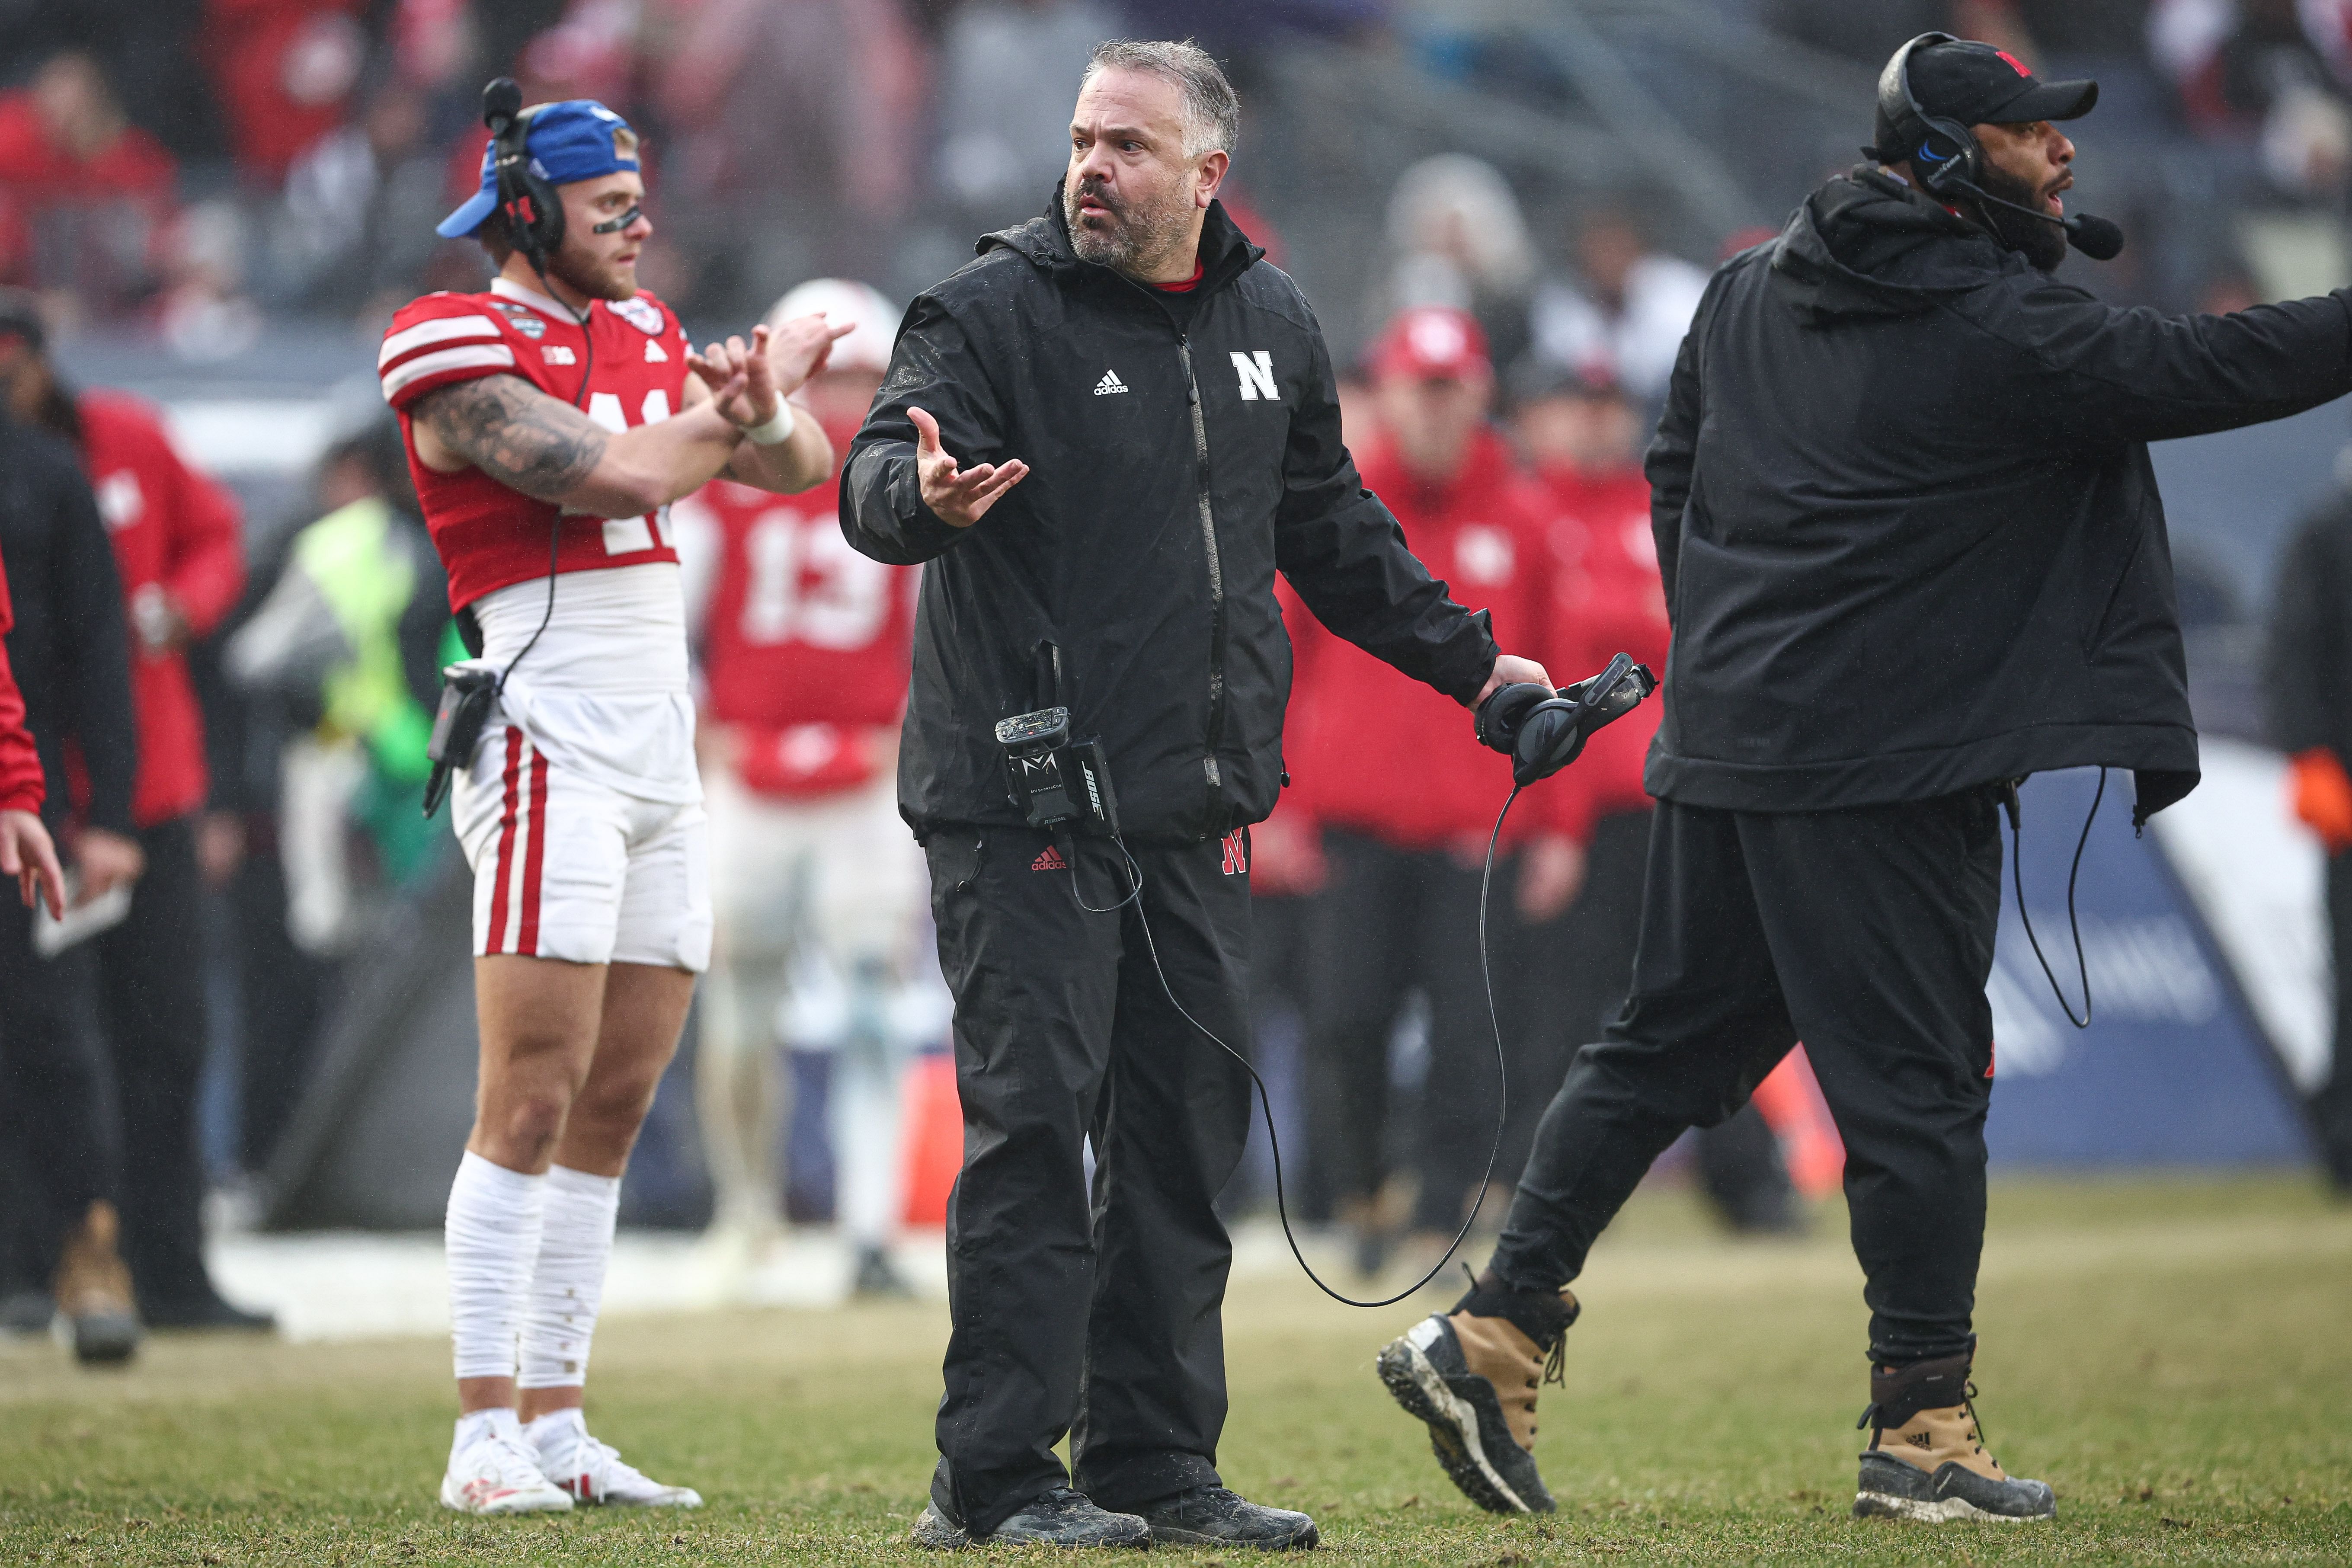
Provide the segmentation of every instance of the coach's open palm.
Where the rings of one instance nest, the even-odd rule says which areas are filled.
[[[954,458],[942,449],[937,421],[920,407],[908,407],[908,414],[918,433],[918,456],[921,499],[945,523],[961,528],[971,526],[991,509],[996,500],[1028,474],[1027,465],[1017,458],[996,465],[983,464],[961,471]]]

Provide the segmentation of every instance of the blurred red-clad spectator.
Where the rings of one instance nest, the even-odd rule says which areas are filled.
[[[81,306],[102,311],[132,303],[152,285],[164,230],[173,214],[176,162],[152,135],[131,124],[99,64],[88,54],[69,50],[47,61],[26,88],[0,94],[0,281],[73,292]]]
[[[235,158],[242,174],[275,188],[297,156],[347,117],[367,54],[368,40],[359,20],[364,0],[205,0],[205,54],[215,89],[227,119]]]
[[[133,799],[133,823],[144,829],[184,816],[205,804],[209,789],[203,722],[184,650],[189,642],[210,634],[236,605],[245,583],[239,510],[234,499],[219,483],[186,464],[173,447],[156,409],[127,394],[94,388],[65,400],[78,426],[84,465],[115,550],[132,636],[132,687],[140,736],[140,761]]]
[[[1641,433],[1639,414],[1604,363],[1590,363],[1577,371],[1532,361],[1518,391],[1517,429],[1548,499],[1551,638],[1546,647],[1555,679],[1566,683],[1596,673],[1621,650],[1664,673],[1670,636],[1651,521],[1651,490],[1637,457]],[[1554,787],[1564,802],[1556,821],[1580,843],[1590,843],[1594,824],[1607,816],[1652,808],[1641,782],[1643,761],[1659,719],[1660,704],[1651,701],[1594,736],[1580,758]]]
[[[1311,979],[1308,1016],[1309,1131],[1367,1272],[1380,1266],[1390,1228],[1381,1207],[1388,1046],[1412,988],[1427,996],[1429,1064],[1414,1139],[1421,1184],[1412,1228],[1433,1236],[1458,1226],[1486,1164],[1478,1119],[1492,1113],[1495,1063],[1476,942],[1482,854],[1509,780],[1505,760],[1477,744],[1466,710],[1327,633],[1286,589],[1284,616],[1297,651],[1285,758],[1296,783],[1284,802],[1278,874],[1288,886],[1324,886],[1308,921]],[[1376,344],[1371,362],[1382,431],[1356,453],[1363,480],[1396,513],[1412,551],[1465,604],[1492,610],[1497,639],[1507,647],[1542,647],[1548,588],[1544,498],[1487,419],[1495,382],[1484,331],[1466,311],[1427,305],[1402,311]],[[1507,823],[1493,912],[1498,973],[1514,973],[1510,954],[1528,922],[1555,917],[1573,892],[1546,822],[1554,796],[1532,792]],[[1506,1035],[1518,1033],[1507,995]]]

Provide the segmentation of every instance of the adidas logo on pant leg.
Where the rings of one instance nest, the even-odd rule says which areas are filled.
[[[1094,395],[1101,395],[1128,393],[1130,388],[1117,376],[1115,370],[1107,370],[1106,374],[1094,388]]]

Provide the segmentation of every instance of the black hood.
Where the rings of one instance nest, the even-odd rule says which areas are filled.
[[[997,248],[1014,250],[1048,273],[1095,272],[1115,277],[1110,268],[1082,260],[1076,255],[1067,228],[1063,198],[1066,181],[1057,181],[1044,214],[1019,226],[982,236],[975,244],[975,254],[983,256]],[[1206,213],[1198,251],[1204,268],[1200,287],[1202,292],[1221,286],[1240,275],[1266,253],[1243,235],[1219,201],[1213,201]]]
[[[1770,248],[1774,293],[1820,325],[1832,320],[1916,315],[1943,299],[1979,288],[2011,268],[2031,265],[2005,249],[1984,230],[1869,164],[1829,181],[1804,202]]]

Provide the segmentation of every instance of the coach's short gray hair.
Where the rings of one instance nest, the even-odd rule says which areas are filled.
[[[1111,39],[1096,45],[1081,82],[1081,90],[1106,68],[1146,72],[1177,86],[1183,97],[1185,156],[1197,157],[1219,150],[1230,154],[1238,139],[1240,109],[1236,94],[1215,59],[1191,41]]]

